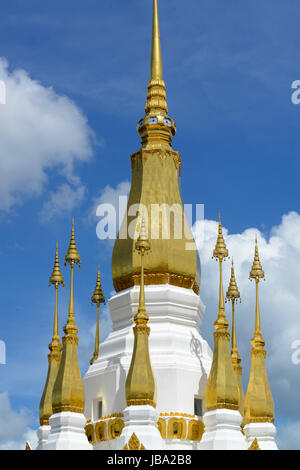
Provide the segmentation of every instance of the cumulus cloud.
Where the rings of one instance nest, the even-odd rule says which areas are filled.
[[[45,189],[47,182],[49,170],[56,170],[71,183],[80,186],[80,181],[74,170],[76,162],[87,162],[92,156],[91,140],[93,135],[86,118],[76,104],[65,96],[60,96],[50,87],[46,87],[37,81],[32,79],[25,70],[16,70],[10,71],[6,59],[0,58],[0,78],[6,85],[6,104],[0,106],[0,210],[8,211],[28,197],[41,194]]]
[[[29,427],[29,425],[32,419],[28,410],[22,409],[18,412],[13,410],[7,393],[2,393],[0,396],[0,422],[3,424],[0,427],[0,450],[25,450],[26,441],[30,442],[32,448],[36,447],[37,439],[35,431]]]
[[[95,221],[99,220],[96,230],[97,235],[100,240],[109,240],[113,243],[118,233],[126,211],[128,197],[130,190],[130,181],[123,181],[115,189],[108,184],[93,201],[92,207],[88,216],[89,221]]]
[[[300,283],[300,215],[294,211],[282,217],[281,223],[277,226],[272,228],[268,239],[258,229],[250,228],[241,233],[231,234],[227,229],[225,220],[223,231],[225,240],[231,256],[234,257],[236,277],[242,298],[242,303],[237,306],[237,318],[238,340],[240,352],[243,358],[245,392],[248,383],[250,362],[249,352],[250,348],[250,340],[253,336],[254,328],[255,298],[255,285],[249,281],[249,273],[253,262],[255,238],[257,235],[258,239],[260,257],[266,277],[266,282],[260,282],[260,300],[262,331],[266,342],[267,354],[267,369],[275,404],[275,412],[279,429],[279,441],[288,445],[287,436],[289,432],[295,432],[294,440],[298,440],[300,449],[300,427],[295,424],[300,421],[300,409],[298,402],[300,383],[299,365],[294,364],[292,360],[293,351],[292,346],[294,342],[300,339],[299,307],[300,303],[299,287]],[[216,239],[218,223],[214,221],[206,220],[202,222],[197,222],[193,228],[196,239],[200,244],[199,248],[202,265],[202,272],[201,295],[207,307],[202,333],[212,345],[212,336],[213,324],[217,314],[218,284],[218,266],[211,258]],[[230,275],[231,263],[227,260],[224,264],[224,289],[228,287]],[[282,428],[283,437],[281,437],[280,422],[290,422],[289,426]],[[231,311],[228,303],[227,310],[227,318],[231,319]],[[204,224],[204,240],[202,241],[203,228],[200,224]]]
[[[73,187],[66,183],[58,187],[58,189],[54,192],[50,192],[48,199],[44,203],[42,209],[40,213],[40,217],[42,221],[48,221],[52,219],[57,216],[61,216],[79,206],[83,199],[86,193],[86,188],[81,185],[77,187]]]

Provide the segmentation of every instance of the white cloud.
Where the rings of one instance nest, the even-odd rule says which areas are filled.
[[[22,409],[18,412],[13,410],[7,393],[2,393],[0,396],[0,423],[3,423],[0,427],[0,450],[25,450],[26,441],[29,441],[33,449],[35,447],[37,440],[35,432],[29,426],[31,419],[29,411],[25,409]]]
[[[10,210],[17,204],[23,203],[24,198],[41,194],[45,189],[48,177],[47,172],[54,169],[74,184],[79,185],[80,181],[74,171],[75,162],[84,162],[89,160],[92,154],[91,141],[93,135],[86,118],[78,107],[67,97],[58,95],[51,87],[46,87],[31,78],[26,71],[22,70],[9,71],[7,62],[3,57],[0,61],[0,79],[6,84],[6,104],[0,106],[0,210]]]
[[[89,221],[99,221],[96,228],[96,232],[99,239],[103,240],[104,239],[109,241],[109,248],[113,245],[116,237],[118,233],[126,211],[127,201],[130,190],[130,182],[124,181],[119,184],[115,189],[108,184],[93,201],[92,207],[88,216]],[[99,211],[99,210],[102,205],[103,210]]]
[[[268,241],[258,229],[250,228],[239,234],[230,234],[224,226],[223,233],[230,255],[234,258],[237,281],[242,298],[242,303],[237,306],[237,321],[239,349],[243,359],[244,373],[244,388],[246,389],[248,382],[250,361],[249,357],[250,343],[254,330],[255,294],[255,285],[249,281],[249,273],[253,262],[255,238],[257,234],[261,261],[266,277],[266,282],[260,282],[260,300],[262,331],[266,342],[268,375],[275,404],[275,419],[279,422],[291,422],[288,428],[282,428],[283,438],[279,427],[279,440],[283,442],[289,430],[293,429],[294,439],[299,441],[298,447],[300,450],[300,426],[295,423],[300,421],[299,392],[300,386],[300,365],[292,364],[292,343],[300,338],[300,323],[299,318],[300,296],[299,292],[300,280],[300,215],[294,211],[282,217],[281,223],[272,229]],[[212,332],[217,313],[218,285],[218,264],[211,259],[217,235],[218,222],[205,220],[194,225],[195,234],[201,233],[200,224],[204,223],[204,243],[201,243],[200,251],[202,270],[201,296],[207,306],[202,332],[212,345]],[[229,281],[231,264],[228,260],[224,265],[224,289],[226,293]],[[231,311],[229,303],[227,309],[227,318],[231,320]]]
[[[67,212],[69,212],[80,205],[86,193],[86,188],[81,185],[77,187],[73,187],[66,183],[64,183],[54,192],[50,193],[47,201],[44,202],[40,215],[42,221],[48,221],[52,219],[57,216],[60,216]]]
[[[125,181],[118,184],[118,187],[114,188],[108,185],[100,192],[99,196],[94,199],[92,208],[90,212],[89,217],[91,220],[96,219],[96,212],[99,205],[104,204],[111,204],[115,209],[118,216],[119,204],[119,197],[128,197],[130,190],[131,185],[129,181]],[[123,219],[125,211],[120,213],[120,218]]]

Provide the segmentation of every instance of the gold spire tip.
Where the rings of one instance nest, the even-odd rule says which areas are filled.
[[[218,258],[216,259],[222,260],[228,257],[228,252],[223,236],[221,219],[221,215],[219,213],[219,218],[218,235],[214,251],[213,252],[213,257]]]
[[[64,286],[64,280],[63,276],[61,272],[59,261],[58,248],[58,244],[56,244],[56,250],[54,266],[52,273],[49,280],[49,286],[52,285],[62,285],[63,288]]]
[[[264,279],[265,277],[264,271],[263,271],[259,256],[259,254],[257,240],[256,241],[255,248],[254,259],[252,267],[249,278],[252,279]]]
[[[65,265],[69,262],[71,265],[73,262],[73,265],[77,263],[80,267],[80,256],[78,252],[76,243],[75,238],[74,219],[73,217],[72,223],[71,238],[69,246],[68,251],[65,257]]]
[[[231,300],[234,302],[238,299],[240,299],[240,293],[236,282],[234,266],[233,260],[232,259],[231,277],[228,289],[226,294],[226,298],[227,300]]]

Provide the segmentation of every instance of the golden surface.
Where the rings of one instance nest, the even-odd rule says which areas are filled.
[[[146,312],[145,303],[144,280],[144,255],[150,251],[150,246],[147,238],[145,226],[145,220],[142,216],[142,221],[140,235],[136,243],[136,251],[139,253],[141,262],[141,279],[139,303],[138,311],[134,318],[135,323],[134,332],[134,348],[130,368],[127,376],[125,388],[126,390],[126,401],[128,406],[133,405],[147,405],[156,406],[156,386],[150,359],[148,338],[150,333],[150,328],[147,326],[149,318]]]
[[[265,342],[262,336],[260,321],[259,296],[259,283],[260,279],[264,278],[264,272],[261,265],[258,251],[257,240],[256,240],[254,260],[250,275],[250,279],[255,279],[256,287],[256,298],[255,329],[254,336],[251,342],[252,348],[251,353],[251,368],[249,382],[244,405],[244,418],[245,424],[253,422],[274,422],[274,404],[267,375],[265,363],[266,351],[264,348]]]
[[[244,411],[244,395],[242,381],[242,375],[241,358],[238,351],[237,342],[236,332],[235,315],[235,304],[240,297],[240,293],[238,289],[235,277],[234,266],[233,259],[232,261],[231,277],[228,290],[226,294],[226,299],[231,300],[232,306],[232,338],[231,357],[234,370],[236,374],[237,379],[240,393],[240,401],[239,412],[243,417]]]
[[[53,413],[65,411],[84,413],[84,399],[85,401],[84,388],[79,367],[78,354],[78,336],[77,338],[78,329],[75,322],[74,307],[74,268],[75,264],[80,264],[80,257],[77,249],[75,239],[74,222],[73,220],[71,238],[68,252],[65,258],[66,263],[69,263],[71,267],[71,273],[70,296],[68,317],[66,326],[64,328],[65,335],[63,338],[63,346],[62,357],[59,368],[53,391]]]
[[[119,438],[125,425],[124,421],[123,420],[119,418],[117,418],[110,420],[108,423],[108,438],[109,440],[113,440]]]
[[[55,262],[52,274],[49,281],[51,285],[55,285],[55,306],[54,321],[52,341],[49,346],[50,353],[48,356],[48,372],[46,382],[40,404],[39,413],[40,422],[41,426],[45,425],[49,425],[49,419],[53,413],[52,406],[52,396],[54,384],[56,379],[61,359],[61,354],[62,346],[60,342],[58,324],[58,288],[61,284],[64,288],[64,280],[61,272],[59,263],[58,246],[56,246]]]
[[[175,417],[168,420],[167,429],[167,438],[170,439],[185,439],[187,434],[187,423],[185,419],[183,418],[179,418]]]
[[[257,439],[255,438],[252,443],[248,450],[261,450],[258,443]]]
[[[97,321],[96,326],[95,347],[93,357],[90,362],[91,365],[97,360],[99,356],[100,336],[99,328],[100,318],[100,304],[103,303],[105,304],[105,298],[103,294],[100,275],[100,267],[99,265],[98,270],[96,285],[93,296],[92,295],[91,301],[93,305],[94,302],[97,306]]]
[[[214,334],[214,347],[213,360],[210,373],[206,387],[206,407],[207,411],[217,409],[226,408],[235,410],[239,410],[240,393],[235,371],[234,372],[229,349],[230,335],[228,331],[229,324],[226,318],[224,306],[224,299],[222,273],[222,262],[228,255],[228,251],[224,242],[222,230],[221,217],[219,217],[218,237],[213,255],[219,262],[220,279],[219,292],[219,308],[217,320],[214,324],[216,331]]]
[[[123,449],[124,450],[129,450],[133,451],[142,450],[146,450],[143,444],[141,444],[138,438],[135,433],[133,433],[127,445],[126,443]]]
[[[132,181],[128,204],[127,213],[131,207],[142,204],[147,210],[146,222],[148,227],[154,228],[157,236],[148,233],[151,244],[151,252],[145,261],[145,284],[167,283],[192,289],[199,294],[200,279],[197,268],[197,253],[192,234],[185,217],[184,213],[179,184],[181,161],[179,154],[172,149],[172,139],[176,131],[175,123],[167,114],[167,109],[165,85],[162,79],[162,66],[157,1],[154,0],[153,31],[151,65],[151,75],[148,87],[147,103],[145,108],[146,116],[138,123],[138,131],[142,140],[142,148],[131,157],[132,163]],[[135,250],[135,243],[133,238],[128,235],[128,227],[132,228],[133,233],[139,233],[138,227],[139,221],[135,214],[130,214],[124,220],[113,250],[112,265],[112,276],[116,292],[140,283],[140,270],[139,257]],[[182,236],[178,240],[174,233],[174,224],[171,215],[170,239],[164,238],[163,229],[167,224],[163,223],[167,214],[166,207],[172,208],[178,206],[181,211]],[[159,212],[151,213],[151,208],[155,204],[159,206],[166,205],[162,209],[163,216]],[[186,243],[192,246],[193,250],[186,250]],[[156,123],[150,122],[154,120],[158,119]]]
[[[188,431],[187,440],[200,441],[201,441],[204,431],[204,425],[202,421],[200,420],[190,420],[188,424]]]

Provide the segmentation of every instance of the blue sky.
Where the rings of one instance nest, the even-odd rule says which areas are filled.
[[[0,213],[1,235],[0,255],[1,271],[1,297],[0,336],[7,344],[7,366],[0,366],[0,393],[8,392],[12,408],[18,413],[25,407],[30,428],[37,427],[38,406],[46,375],[47,363],[47,348],[51,335],[54,293],[47,285],[53,264],[55,244],[58,239],[61,261],[68,246],[72,216],[75,215],[77,243],[82,260],[82,270],[76,274],[76,309],[81,341],[80,351],[83,371],[92,353],[93,329],[95,310],[89,302],[95,284],[97,265],[101,264],[104,291],[108,298],[112,290],[110,265],[111,245],[96,238],[96,220],[90,215],[96,200],[103,195],[107,186],[114,188],[131,178],[130,155],[140,147],[135,123],[143,116],[149,72],[152,12],[152,2],[148,0],[56,1],[52,2],[3,0],[1,5],[0,54],[8,63],[2,61],[0,77],[10,80],[6,106],[0,107],[0,120],[2,124],[0,158]],[[184,3],[179,0],[159,0],[165,83],[167,87],[169,112],[177,124],[177,134],[172,146],[180,151],[183,162],[181,183],[184,203],[205,203],[205,219],[215,220],[220,208],[228,233],[238,234],[255,227],[268,240],[274,226],[280,226],[282,215],[299,211],[299,135],[300,107],[291,103],[291,83],[299,77],[299,2],[272,0],[190,0]],[[60,296],[60,325],[65,323],[69,293],[67,288]],[[280,423],[292,420],[290,411],[280,410]],[[58,112],[62,123],[69,120],[70,126],[54,125],[52,119]],[[210,333],[215,314],[211,312],[204,330]],[[65,284],[69,287],[69,271],[64,268]]]

